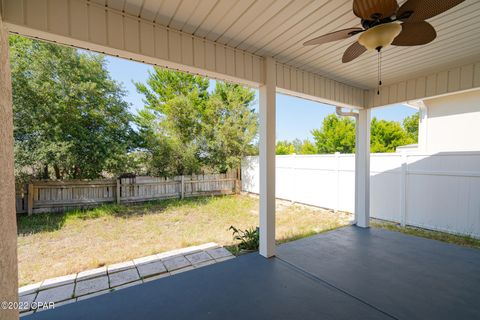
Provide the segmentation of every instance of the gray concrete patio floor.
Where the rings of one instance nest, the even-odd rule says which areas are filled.
[[[278,246],[277,258],[265,259],[256,253],[142,284],[86,300],[30,315],[22,319],[242,319],[480,319],[480,250],[467,248],[384,230],[347,227]]]

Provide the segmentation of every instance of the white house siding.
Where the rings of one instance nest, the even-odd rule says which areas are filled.
[[[424,149],[429,153],[433,153],[449,151],[480,151],[480,90],[462,93],[431,99],[424,100],[427,110],[426,124],[425,128],[426,132],[426,136]]]

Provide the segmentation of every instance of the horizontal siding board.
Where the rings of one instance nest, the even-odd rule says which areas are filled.
[[[314,96],[315,94],[315,78],[314,74],[309,72],[310,73],[306,73],[308,77],[308,94]]]
[[[209,70],[215,70],[216,67],[215,64],[216,59],[215,46],[213,43],[207,42],[206,41],[205,46],[206,64],[206,68]]]
[[[21,25],[25,23],[25,19],[24,0],[18,0],[17,2],[7,1],[2,1],[1,4],[3,4],[3,10],[2,14],[4,17],[8,17],[9,21],[13,23],[19,24]]]
[[[198,38],[194,38],[194,44],[193,42],[194,50],[194,65],[199,68],[205,68],[205,45],[203,40]]]
[[[244,56],[244,53],[241,51],[237,51],[239,50],[235,51],[235,76],[242,78],[246,77],[245,76]]]
[[[226,72],[228,75],[235,76],[235,52],[236,51],[229,47],[227,47],[226,50]]]
[[[75,39],[84,40],[88,40],[89,29],[88,23],[84,23],[88,20],[88,6],[84,3],[77,1],[70,1],[70,36]],[[55,34],[56,32],[60,33],[61,31],[52,30]]]
[[[472,86],[476,87],[480,87],[480,62],[475,64],[474,73],[474,79],[473,81],[474,85]]]
[[[252,68],[252,80],[258,83],[262,83],[263,81],[262,77],[263,72],[261,70],[262,66],[262,62],[260,57],[256,56],[252,56],[252,63],[253,61]]]
[[[157,27],[155,25],[154,29],[155,43],[155,56],[161,59],[167,59],[169,58],[168,51],[168,32],[166,29]]]
[[[286,90],[291,90],[291,74],[290,76],[291,71],[289,67],[284,65],[283,66],[283,88],[288,89]]]
[[[299,70],[296,70],[296,79],[297,91],[303,93],[304,93],[303,78],[303,72]]]
[[[126,50],[131,52],[138,53],[140,52],[139,35],[139,21],[136,19],[128,17],[125,17],[124,24],[124,34],[125,48]]]
[[[304,70],[301,70],[281,63],[277,63],[277,85],[281,91],[286,90],[288,94],[295,95],[304,98],[329,104],[350,107],[362,107],[364,104],[364,90],[347,85],[343,83],[331,80]]]
[[[463,66],[460,71],[460,89],[464,90],[472,88],[473,84],[474,67],[473,63],[472,65]]]
[[[280,64],[276,64],[276,86],[279,87],[284,87],[284,80],[283,82],[284,77],[283,66]]]
[[[122,13],[122,6],[106,6],[100,2],[80,0],[3,0],[8,27],[23,34],[61,43],[88,49],[126,58],[203,75],[228,81],[234,81],[255,86],[262,83],[264,75],[263,69],[264,61],[260,56],[171,29],[134,15],[127,11]],[[277,67],[278,80],[277,84],[280,89],[285,89],[298,96],[336,104],[335,99],[342,105],[357,107],[363,106],[363,90],[325,78],[310,72],[279,63]]]
[[[25,4],[24,10],[26,14],[25,17],[26,23],[32,27],[41,30],[48,30],[48,25],[47,20],[48,14],[47,10],[48,6],[47,4],[47,0],[23,0]]]
[[[460,68],[456,68],[448,71],[448,92],[454,92],[459,90],[460,88]]]
[[[427,75],[426,91],[426,95],[429,96],[435,95],[436,89],[436,83],[437,77],[436,79],[436,74],[432,74],[428,76]]]
[[[181,35],[177,32],[176,32],[169,30],[168,35],[168,42],[169,56],[169,60],[176,62],[181,62],[182,55],[181,54],[182,45],[181,44]]]
[[[421,78],[416,79],[415,96],[415,98],[420,98],[425,97],[426,93],[426,79],[425,77],[421,77]]]
[[[188,35],[182,34],[181,39],[182,47],[181,45],[182,59],[182,63],[186,64],[187,65],[194,65],[194,58],[193,49],[194,51],[193,43],[193,39],[192,37]]]
[[[68,12],[68,8],[69,2],[64,0],[48,0],[48,9],[49,7],[48,16],[48,27],[49,31],[52,30],[58,30],[63,35],[68,35],[69,29]]]
[[[215,53],[216,61],[215,68],[216,66],[216,71],[222,73],[226,73],[226,56],[225,47],[217,44],[216,46],[215,44]]]
[[[108,22],[107,26],[108,34],[108,41],[109,45],[115,48],[120,49],[124,49],[123,18],[121,14],[114,12],[108,12]]]
[[[298,91],[297,82],[297,69],[290,69],[290,90],[294,91]]]
[[[31,36],[37,36],[42,39],[102,52],[113,55],[168,67],[230,81],[237,81],[250,85],[258,85],[262,80],[262,74],[263,62],[261,57],[230,47],[222,45],[165,27],[121,11],[121,7],[106,7],[100,3],[80,0],[4,0],[5,20],[14,33],[16,27],[28,27],[19,29],[19,33]],[[138,55],[145,55],[144,59]],[[37,30],[42,32],[37,35]]]
[[[155,45],[154,26],[150,24],[146,24],[142,23],[140,25],[140,52],[143,54],[150,56],[154,56],[155,54]]]
[[[437,91],[436,93],[442,94],[447,92],[448,90],[448,78],[449,74],[448,71],[446,71],[438,73],[437,78]]]
[[[373,107],[391,104],[406,102],[410,100],[429,98],[476,88],[480,88],[480,63],[478,62],[458,67],[452,68],[448,70],[444,70],[433,73],[386,86],[382,90],[388,89],[388,98],[375,99],[374,94],[375,90],[369,90],[368,98],[370,97],[366,104],[369,107]]]
[[[89,40],[97,44],[103,45],[107,45],[107,15],[105,14],[105,10],[100,7],[89,5],[88,16],[89,16],[88,23],[90,32],[89,33]]]
[[[247,55],[247,53],[244,57],[245,74],[245,78],[253,81],[253,56],[251,55]]]

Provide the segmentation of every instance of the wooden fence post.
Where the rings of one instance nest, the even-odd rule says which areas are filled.
[[[121,189],[120,185],[121,181],[120,178],[117,178],[116,181],[116,203],[119,204],[121,203]]]
[[[32,215],[33,211],[34,192],[34,188],[33,183],[29,183],[28,186],[28,198],[27,202],[28,214],[29,216]]]
[[[240,182],[241,180],[241,171],[240,167],[238,168],[237,168],[236,172],[235,189],[235,194],[239,194],[241,190]]]
[[[182,175],[181,178],[181,199],[184,199],[184,175]]]

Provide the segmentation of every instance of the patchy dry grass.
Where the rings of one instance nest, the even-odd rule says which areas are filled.
[[[456,235],[443,232],[433,231],[420,228],[414,227],[409,226],[403,227],[395,223],[377,220],[374,220],[370,222],[372,227],[380,228],[392,231],[400,232],[416,236],[421,237],[437,240],[454,244],[476,248],[480,248],[480,239],[473,238],[468,236]]]
[[[232,225],[243,229],[258,226],[258,200],[254,197],[237,195],[232,196],[160,201],[128,206],[122,205],[108,205],[85,211],[74,211],[62,214],[41,214],[19,217],[18,226],[19,281],[21,286],[48,278],[63,275],[164,251],[210,242],[214,242],[224,245],[232,245],[232,234],[227,229]],[[277,206],[277,238],[279,242],[285,242],[342,226],[347,225],[350,215],[278,201]]]

